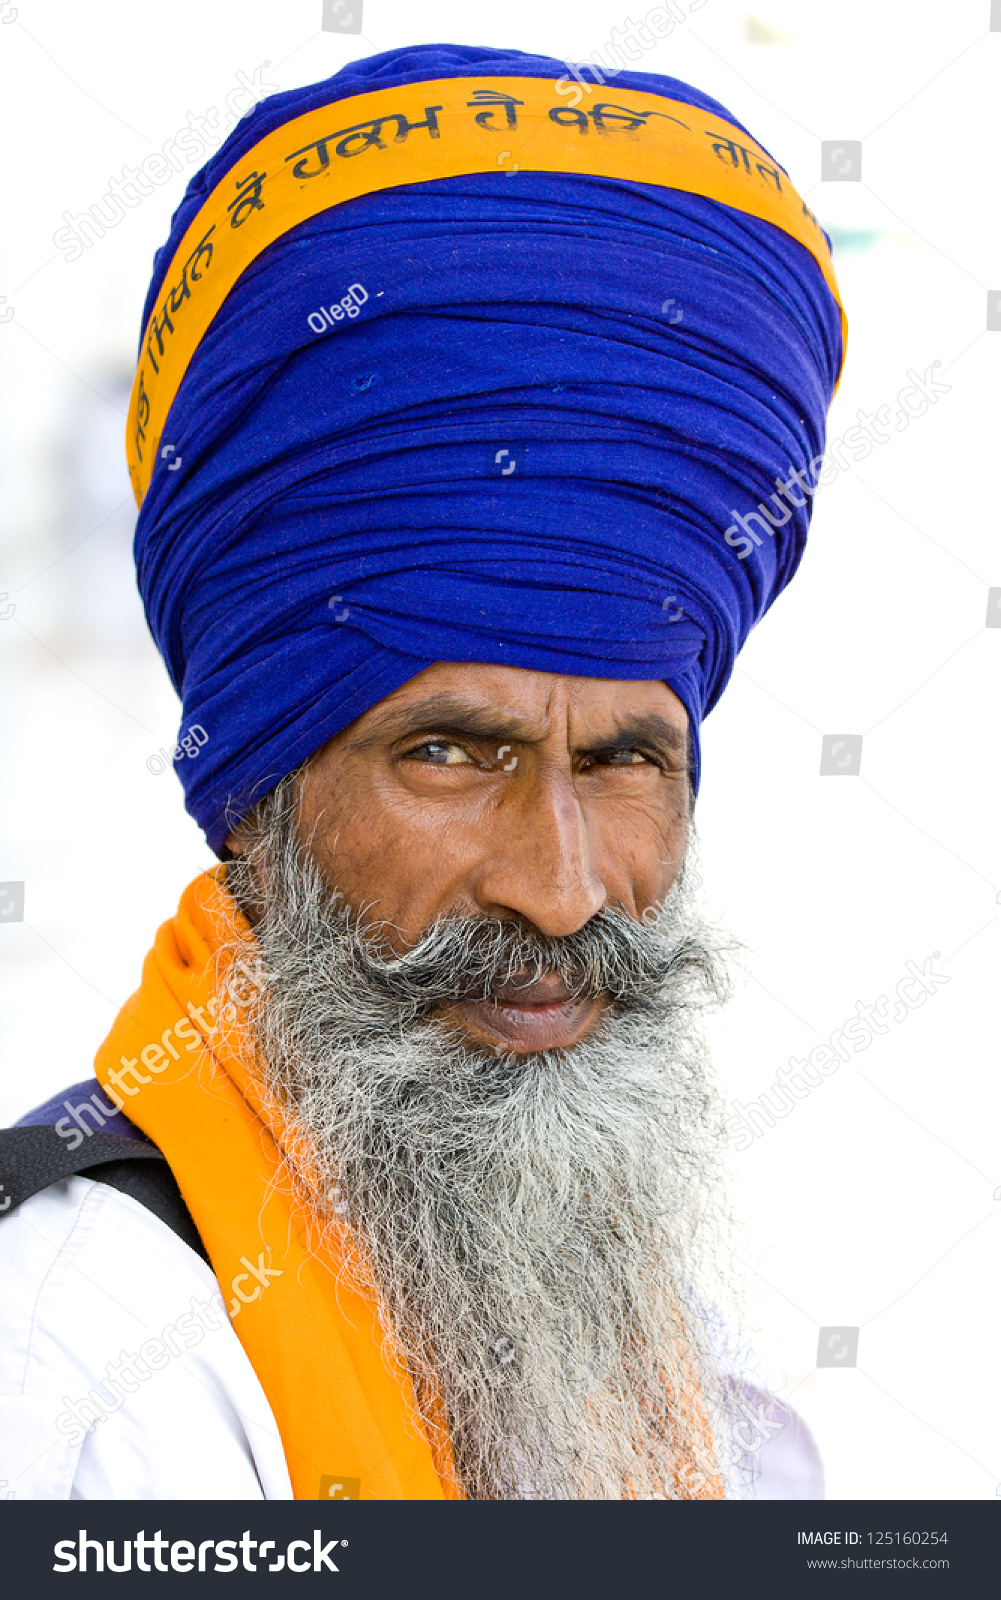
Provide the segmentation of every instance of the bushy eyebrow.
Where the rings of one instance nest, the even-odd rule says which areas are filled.
[[[369,732],[349,741],[349,747],[357,752],[424,733],[453,737],[535,745],[541,742],[534,727],[519,717],[448,693],[440,693],[406,706],[390,708],[383,712]],[[612,754],[647,745],[674,756],[685,756],[688,748],[688,730],[680,728],[658,712],[616,715],[611,730],[588,741],[581,751],[596,754]]]
[[[533,730],[514,715],[502,713],[458,696],[442,692],[408,705],[391,708],[379,713],[371,732],[349,742],[354,750],[366,749],[422,733],[448,734],[457,737],[517,740],[521,742],[535,742]]]
[[[599,743],[594,748],[601,751],[633,748],[638,745],[647,744],[665,747],[673,753],[685,753],[688,743],[687,728],[682,729],[658,713],[651,712],[615,717],[615,732],[611,739]]]

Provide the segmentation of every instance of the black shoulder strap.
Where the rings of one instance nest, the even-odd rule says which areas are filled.
[[[61,1179],[81,1174],[129,1195],[163,1222],[208,1264],[210,1260],[174,1177],[160,1149],[146,1141],[95,1131],[76,1150],[51,1126],[0,1129],[0,1218],[34,1195]]]

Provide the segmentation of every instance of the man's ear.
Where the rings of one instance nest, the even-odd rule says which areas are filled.
[[[223,844],[220,856],[223,861],[246,855],[251,847],[251,830],[245,818],[226,838]]]
[[[240,872],[238,889],[233,875],[227,874],[227,886],[237,894],[239,907],[251,927],[255,927],[263,914],[264,906],[259,894],[258,875],[255,871],[250,879],[245,872]],[[249,856],[253,846],[252,812],[251,817],[243,819],[226,838],[219,852],[220,860],[225,864],[240,861]]]

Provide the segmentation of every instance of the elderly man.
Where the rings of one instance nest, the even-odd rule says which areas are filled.
[[[9,1210],[2,1223],[4,1472],[19,1494],[54,1497],[715,1498],[733,1491],[734,1452],[753,1459],[777,1430],[801,1477],[776,1493],[817,1493],[809,1441],[729,1373],[721,1112],[699,1031],[699,1012],[726,988],[719,938],[698,919],[685,870],[702,719],[721,694],[744,636],[795,572],[805,540],[826,412],[843,360],[843,323],[825,236],[781,169],[721,106],[678,81],[626,72],[573,107],[559,93],[562,64],[516,53],[440,47],[392,52],[258,105],[188,188],[149,288],[127,443],[138,504],[136,567],[149,623],[184,705],[175,769],[221,866],[186,889],[85,1082],[28,1116],[2,1145]]]

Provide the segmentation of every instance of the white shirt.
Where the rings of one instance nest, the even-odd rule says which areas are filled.
[[[0,1497],[39,1499],[292,1499],[292,1491],[282,1446],[270,1405],[225,1311],[216,1279],[208,1266],[159,1219],[127,1195],[81,1176],[51,1185],[0,1222]]]
[[[268,1400],[228,1317],[212,1269],[160,1220],[129,1196],[80,1176],[56,1183],[0,1219],[0,1499],[292,1499],[292,1490],[278,1430]],[[730,1495],[742,1498],[823,1498],[823,1477],[816,1446],[802,1421],[789,1408],[769,1411],[762,1427],[759,1391],[744,1383],[746,1424],[739,1431],[757,1476],[731,1472]]]

